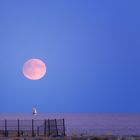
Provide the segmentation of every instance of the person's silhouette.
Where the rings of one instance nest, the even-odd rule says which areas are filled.
[[[37,110],[34,106],[32,110],[34,111],[32,112],[35,117],[37,114]]]

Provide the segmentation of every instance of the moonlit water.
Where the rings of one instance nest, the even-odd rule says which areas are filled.
[[[140,114],[83,114],[85,113],[81,114],[71,113],[72,114],[66,113],[48,113],[44,114],[40,114],[36,116],[32,116],[31,114],[0,114],[0,118],[1,120],[6,119],[12,120],[15,119],[22,119],[26,120],[31,119],[51,119],[64,118],[65,120],[66,130],[66,134],[69,135],[82,135],[80,134],[89,135],[136,135],[140,134]]]

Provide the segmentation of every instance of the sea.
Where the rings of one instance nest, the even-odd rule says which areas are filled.
[[[11,120],[15,120],[17,119],[22,120],[39,119],[37,120],[50,119],[65,119],[66,134],[69,136],[70,135],[140,135],[140,114],[123,114],[103,113],[41,113],[39,114],[38,112],[37,116],[33,116],[32,114],[0,114],[0,120],[5,120],[3,119]]]

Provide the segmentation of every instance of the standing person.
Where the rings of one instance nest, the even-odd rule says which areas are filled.
[[[34,107],[33,106],[32,112],[33,116],[36,116],[37,114],[37,109]]]

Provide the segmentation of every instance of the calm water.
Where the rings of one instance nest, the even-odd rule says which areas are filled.
[[[0,114],[0,119],[11,119],[9,120],[16,119],[33,119],[31,118],[38,119],[46,119],[63,118],[65,119],[66,129],[66,131],[67,135],[76,134],[88,134],[94,135],[92,134],[99,135],[105,134],[124,135],[140,135],[140,114],[67,114],[61,113],[59,114],[54,113],[50,114],[39,114],[38,116],[34,117],[32,115],[28,114]]]

